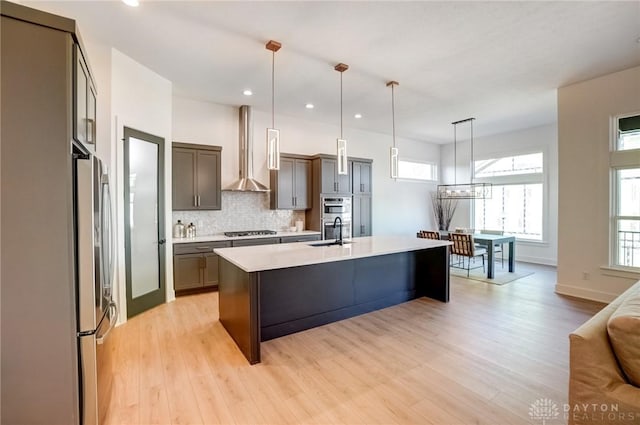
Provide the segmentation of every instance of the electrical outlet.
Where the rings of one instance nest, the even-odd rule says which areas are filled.
[[[585,280],[589,280],[590,278],[590,274],[586,271],[582,273],[582,279]]]

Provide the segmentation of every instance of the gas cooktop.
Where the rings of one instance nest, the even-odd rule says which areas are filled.
[[[250,230],[248,231],[242,231],[224,232],[224,235],[230,237],[254,236],[269,235],[273,235],[277,234],[277,232],[272,230]]]

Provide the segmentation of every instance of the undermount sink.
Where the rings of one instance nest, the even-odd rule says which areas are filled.
[[[340,243],[334,240],[330,240],[332,241],[326,241],[315,243],[309,244],[309,246],[316,247],[329,246],[340,245]],[[352,243],[352,241],[348,241],[346,240],[342,242],[342,245],[347,245]]]

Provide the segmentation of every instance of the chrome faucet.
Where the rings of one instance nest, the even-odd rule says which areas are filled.
[[[337,222],[339,221],[339,234],[337,238],[336,239],[336,244],[343,246],[343,234],[342,229],[343,231],[343,225],[342,220],[340,216],[337,216],[334,221],[333,225],[334,229],[338,226]]]

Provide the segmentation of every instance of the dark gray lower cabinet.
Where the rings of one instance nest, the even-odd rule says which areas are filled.
[[[371,196],[353,196],[353,219],[352,223],[353,227],[353,237],[372,236],[372,222],[371,209],[372,201]]]
[[[174,289],[179,296],[181,292],[198,290],[199,289],[217,289],[218,283],[218,257],[212,250],[216,248],[231,247],[231,242],[223,242],[174,244]]]
[[[293,243],[298,242],[317,241],[321,240],[321,236],[320,234],[316,234],[314,235],[307,235],[293,236],[281,237],[281,243]]]
[[[176,291],[186,289],[200,288],[204,286],[202,277],[203,259],[203,254],[183,254],[174,256],[174,288]]]
[[[320,240],[320,234],[315,235],[302,235],[296,236],[243,239],[224,241],[174,244],[174,288],[177,295],[186,294],[207,289],[217,289],[219,282],[219,256],[212,251],[216,248],[249,246],[310,241]]]
[[[264,238],[246,239],[232,240],[232,246],[235,247],[248,246],[261,245],[276,244],[280,243],[280,237],[271,237],[269,238]]]

